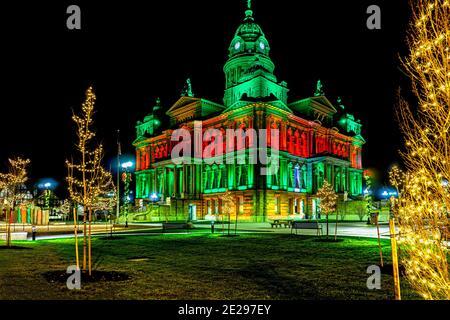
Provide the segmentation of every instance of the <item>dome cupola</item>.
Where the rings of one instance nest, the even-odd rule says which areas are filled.
[[[229,48],[229,58],[240,55],[245,55],[258,53],[264,55],[269,55],[270,48],[267,40],[260,26],[255,22],[251,8],[251,2],[249,1],[248,5],[248,9],[245,13],[245,18],[242,24],[238,28],[232,41]]]
[[[274,97],[286,105],[287,102],[287,94],[288,90],[285,82],[278,83],[277,79],[274,73],[275,66],[269,56],[270,49],[269,44],[261,28],[255,21],[251,4],[251,0],[248,0],[244,20],[238,28],[228,50],[228,59],[224,66],[225,80],[225,85],[224,104],[227,108],[242,100],[244,97],[257,99],[262,98]]]

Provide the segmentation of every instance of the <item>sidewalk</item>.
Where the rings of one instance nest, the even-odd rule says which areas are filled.
[[[377,238],[377,228],[373,225],[368,225],[363,222],[356,222],[352,223],[338,223],[338,228],[337,232],[338,236],[351,236],[358,237]],[[273,228],[271,227],[270,223],[253,223],[243,222],[237,224],[237,231],[281,233],[290,234],[292,229],[283,227]],[[380,232],[380,237],[386,239],[390,238],[389,229],[388,225],[383,224],[379,226]],[[308,235],[317,235],[317,230],[302,230],[297,230],[297,234]],[[335,228],[335,223],[329,223],[329,234],[334,236]],[[197,228],[210,228],[210,225],[206,224],[193,224]],[[217,231],[222,229],[222,225],[220,222],[216,222],[215,227]],[[321,223],[323,229],[323,234],[326,234],[326,223]],[[232,224],[230,228],[234,231],[234,224]],[[227,229],[227,224],[225,224],[225,228]]]

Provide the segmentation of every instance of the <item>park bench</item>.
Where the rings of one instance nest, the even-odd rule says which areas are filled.
[[[174,222],[170,223],[163,223],[162,226],[163,232],[167,231],[165,230],[170,230],[183,229],[187,230],[189,227],[187,223],[177,223]]]
[[[297,235],[297,230],[302,229],[317,230],[317,236],[323,235],[322,234],[322,225],[320,224],[316,221],[294,221],[292,224],[291,228],[291,233],[292,235],[294,228]]]
[[[272,229],[275,225],[276,229],[279,225],[280,227],[284,225],[285,229],[286,227],[290,227],[291,223],[291,221],[287,220],[281,220],[277,219],[272,222],[270,222]]]

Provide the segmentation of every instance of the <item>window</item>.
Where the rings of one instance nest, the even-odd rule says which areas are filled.
[[[212,170],[209,170],[209,180],[208,189],[214,189],[215,172],[212,168]]]
[[[297,163],[294,169],[294,188],[299,188],[301,187],[300,176],[300,168],[298,164]]]
[[[278,195],[276,195],[274,201],[274,211],[276,215],[280,214],[280,196]]]
[[[288,184],[289,182],[289,187],[292,188],[294,187],[294,172],[292,163],[289,163],[288,166],[288,175],[289,179]]]
[[[301,171],[301,187],[302,189],[306,189],[307,187],[306,183],[307,177],[307,170],[306,165],[303,165]]]
[[[221,183],[220,187],[222,188],[226,188],[227,186],[227,167],[223,165],[223,167],[222,165],[220,169],[221,171]]]
[[[244,197],[242,196],[238,196],[238,207],[239,213],[243,213],[244,209]]]
[[[220,213],[219,210],[219,201],[221,200],[213,200],[214,208],[214,212],[215,214],[219,214]]]

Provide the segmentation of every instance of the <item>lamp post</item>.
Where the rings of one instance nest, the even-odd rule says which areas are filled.
[[[124,183],[124,212],[126,220],[125,225],[126,229],[128,226],[128,213],[129,199],[130,201],[129,194],[130,194],[129,185],[131,181],[131,173],[129,172],[129,168],[133,167],[133,162],[126,162],[122,164],[122,167],[124,171],[122,175],[122,180]]]
[[[49,230],[50,215],[51,216],[52,215],[51,196],[51,188],[52,184],[49,182],[48,182],[44,184],[44,203],[43,208],[44,210],[47,209],[48,211],[48,217],[47,226],[47,230]],[[42,220],[44,220],[44,211],[42,213]],[[42,221],[42,224],[44,224],[44,221]]]
[[[155,203],[158,199],[158,195],[156,193],[152,193],[150,197],[152,204],[152,213],[150,214],[153,214],[154,209],[154,205]]]

